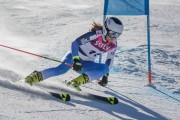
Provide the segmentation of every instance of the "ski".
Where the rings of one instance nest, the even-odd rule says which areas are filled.
[[[117,98],[113,96],[108,97],[100,95],[95,95],[97,94],[90,93],[83,91],[77,91],[71,87],[69,86],[65,86],[67,87],[61,86],[63,87],[59,87],[59,90],[65,92],[66,92],[73,95],[84,98],[94,100],[100,101],[106,103],[113,105],[120,103],[119,102]],[[63,84],[65,83],[63,82],[62,82]]]
[[[102,96],[89,93],[87,93],[89,97],[91,97],[96,100],[102,101],[108,103],[112,105],[118,104],[119,102],[117,98],[113,96],[109,97]]]
[[[63,93],[59,93],[61,94],[53,92],[48,92],[50,95],[61,100],[67,102],[68,100],[69,102],[71,98],[69,94]]]
[[[116,97],[112,96],[106,97],[107,96],[98,95],[91,93],[90,93],[83,91],[77,91],[71,87],[67,86],[60,86],[59,85],[58,90],[62,92],[61,93],[57,92],[52,92],[42,88],[41,87],[33,86],[34,87],[35,87],[43,91],[47,94],[62,101],[65,101],[66,102],[71,100],[71,96],[69,95],[74,95],[82,98],[94,100],[110,104],[110,105],[114,105],[119,103],[118,99]],[[24,90],[25,85],[23,88]],[[20,89],[22,88],[17,87]],[[22,81],[21,81],[19,82],[24,82]],[[32,87],[30,86],[29,86],[27,87]]]

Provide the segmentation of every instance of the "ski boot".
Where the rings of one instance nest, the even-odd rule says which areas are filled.
[[[34,72],[30,74],[30,75],[25,78],[25,83],[26,83],[32,86],[34,84],[39,82],[43,80],[42,73],[38,71],[34,71]]]
[[[105,87],[108,83],[108,79],[109,73],[107,73],[107,74],[103,76],[101,80],[99,80],[98,84],[103,87]]]
[[[66,85],[69,86],[73,87],[74,88],[78,91],[81,91],[80,86],[81,85],[86,83],[89,82],[89,77],[87,75],[83,74],[78,77],[70,81],[66,82]]]

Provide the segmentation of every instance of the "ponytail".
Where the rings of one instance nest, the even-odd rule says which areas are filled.
[[[90,30],[90,31],[103,30],[103,26],[101,24],[94,22],[93,21],[91,29]]]

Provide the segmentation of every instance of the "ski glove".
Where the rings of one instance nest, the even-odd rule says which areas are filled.
[[[77,71],[77,72],[82,70],[82,65],[80,61],[79,56],[75,56],[74,58],[73,56],[73,70]]]
[[[102,78],[98,83],[99,85],[105,87],[108,83],[108,79],[109,73],[107,73],[107,74],[102,77]]]

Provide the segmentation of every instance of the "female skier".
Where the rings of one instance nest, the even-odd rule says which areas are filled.
[[[71,47],[71,51],[66,54],[62,60],[63,62],[67,63],[72,64],[72,67],[62,63],[58,66],[53,68],[46,69],[41,71],[35,71],[25,78],[25,82],[31,85],[51,77],[63,74],[73,67],[73,71],[74,70],[81,74],[81,75],[76,78],[72,80],[67,82],[66,84],[71,86],[75,88],[79,91],[81,90],[79,86],[82,84],[88,83],[89,81],[96,80],[102,78],[98,83],[102,86],[106,86],[108,82],[109,70],[113,63],[114,58],[117,45],[117,39],[121,34],[123,31],[123,25],[121,21],[117,18],[113,17],[110,17],[105,20],[103,27],[99,24],[95,23],[93,23],[93,28],[92,26],[91,31],[84,34],[73,41]],[[100,63],[95,63],[94,61],[97,57],[97,56],[105,53],[107,53],[107,58],[104,64]]]

